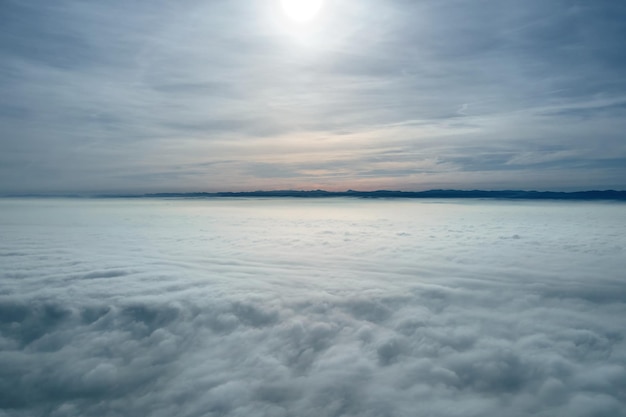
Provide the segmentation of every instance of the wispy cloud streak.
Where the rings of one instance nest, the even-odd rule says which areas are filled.
[[[624,160],[624,57],[621,41],[626,35],[626,10],[613,0],[582,5],[573,1],[540,2],[486,1],[479,5],[461,2],[331,2],[308,32],[294,30],[281,19],[278,2],[186,1],[175,6],[165,1],[86,3],[73,0],[49,1],[9,1],[2,5],[0,51],[0,88],[4,99],[0,106],[0,191],[214,191],[291,185],[305,189],[321,183],[330,188],[373,188],[382,183],[404,189],[422,189],[443,184],[489,188],[518,186],[519,175],[529,175],[522,188],[624,188],[622,168],[601,166],[606,154]],[[505,163],[497,168],[499,181],[493,181],[494,167],[480,163],[492,153],[507,152],[513,156],[549,150],[577,153],[577,168],[554,158],[541,167],[530,163],[511,176]],[[368,157],[373,151],[382,157],[390,146],[418,150],[415,160],[436,159],[442,162],[436,175],[416,168],[408,172],[396,159],[388,159],[389,170],[378,178],[371,178]],[[293,173],[289,165],[305,161],[322,164],[343,154],[349,153],[352,159],[326,177]],[[256,167],[272,164],[286,175],[267,182]],[[472,170],[450,163],[458,154],[476,159]],[[236,160],[218,169],[195,170],[198,164]]]

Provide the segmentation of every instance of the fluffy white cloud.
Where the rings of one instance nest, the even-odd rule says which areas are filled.
[[[622,319],[626,313],[624,209],[622,204],[597,203],[316,200],[2,200],[0,251],[0,416],[348,416],[555,416],[623,416],[626,403],[626,345]]]

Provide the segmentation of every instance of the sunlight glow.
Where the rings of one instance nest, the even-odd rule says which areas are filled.
[[[298,22],[306,22],[312,20],[318,13],[322,7],[323,3],[323,0],[281,0],[282,7],[285,14],[292,20]]]

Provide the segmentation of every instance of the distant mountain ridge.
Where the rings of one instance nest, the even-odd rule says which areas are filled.
[[[229,192],[158,193],[139,195],[113,196],[106,197],[180,198],[211,198],[228,197],[233,198],[260,197],[264,198],[271,197],[320,198],[345,197],[370,198],[460,198],[499,199],[546,200],[619,200],[626,201],[626,191],[606,190],[601,191],[597,190],[589,191],[567,192],[508,190],[493,191],[481,190],[451,190],[437,189],[425,191],[394,191],[390,190],[362,191],[349,190],[344,192],[318,190],[309,191],[299,190],[288,190]]]

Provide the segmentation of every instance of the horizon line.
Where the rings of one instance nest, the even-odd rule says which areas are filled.
[[[156,198],[214,198],[229,197],[234,198],[257,197],[279,198],[284,197],[307,198],[353,197],[360,198],[439,198],[446,199],[459,198],[470,199],[491,198],[531,200],[536,199],[581,200],[626,200],[626,190],[607,189],[603,190],[565,191],[548,191],[507,189],[497,190],[467,189],[432,189],[421,191],[387,190],[362,191],[349,189],[345,191],[330,191],[322,189],[299,190],[295,189],[277,189],[273,190],[235,191],[221,191],[211,192],[201,191],[179,192],[131,193],[48,193],[9,193],[0,195],[1,198]]]

